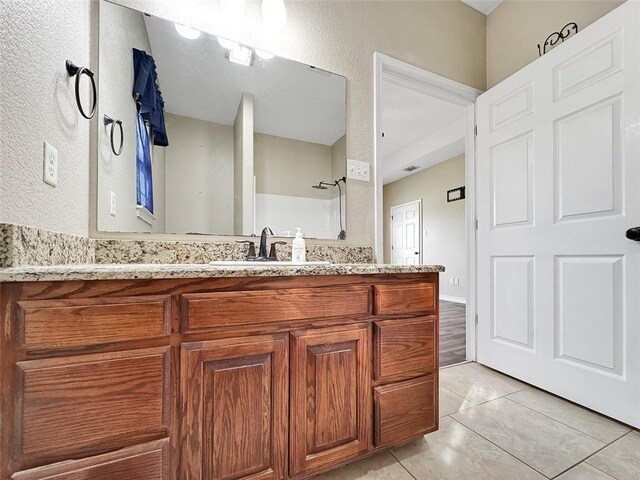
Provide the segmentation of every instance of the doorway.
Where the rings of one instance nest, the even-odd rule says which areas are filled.
[[[474,163],[474,128],[475,124],[474,101],[482,92],[384,55],[375,53],[375,111],[376,251],[378,261],[400,264],[444,264],[447,271],[441,275],[440,307],[441,317],[441,366],[475,359],[475,208],[473,195]],[[420,205],[419,222],[404,217],[405,209],[418,201]],[[455,202],[447,202],[449,189],[453,199],[461,187],[465,187],[466,196]],[[413,235],[407,244],[408,233]]]

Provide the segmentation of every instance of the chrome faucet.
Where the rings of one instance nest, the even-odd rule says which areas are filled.
[[[261,261],[266,261],[271,260],[267,252],[267,240],[268,236],[274,236],[273,231],[269,227],[265,227],[262,231],[260,241],[259,251],[258,256],[256,260]]]

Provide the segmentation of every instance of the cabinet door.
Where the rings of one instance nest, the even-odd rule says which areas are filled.
[[[311,473],[356,457],[370,447],[372,431],[370,381],[371,365],[369,333],[366,324],[353,326],[299,331],[292,333],[291,371],[291,391],[290,476]]]
[[[288,338],[286,334],[214,341],[186,343],[182,347],[181,369],[183,425],[183,439],[182,478],[193,480],[243,479],[260,480],[284,478],[286,470],[288,393]]]

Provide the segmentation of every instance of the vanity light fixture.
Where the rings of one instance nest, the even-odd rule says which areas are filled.
[[[238,47],[228,51],[228,59],[230,62],[245,66],[250,66],[252,62],[253,53],[251,49],[245,46],[238,45]]]
[[[283,0],[262,0],[262,19],[266,30],[270,32],[277,32],[282,30],[286,24],[287,16],[286,8]]]
[[[177,32],[183,37],[190,40],[194,40],[200,37],[201,33],[200,31],[190,27],[176,23],[175,22],[175,27]]]
[[[260,49],[255,49],[255,54],[262,59],[267,60],[273,59],[275,56],[274,54]]]
[[[240,43],[225,38],[219,37],[217,37],[219,44],[224,48],[228,50],[234,50],[240,47]]]

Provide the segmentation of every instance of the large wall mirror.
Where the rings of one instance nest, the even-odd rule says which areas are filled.
[[[308,238],[345,239],[346,163],[345,111],[346,81],[342,76],[255,49],[103,0],[100,4],[98,135],[97,224],[98,231],[228,235],[252,235],[269,225],[277,236],[293,236],[298,226]]]

